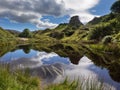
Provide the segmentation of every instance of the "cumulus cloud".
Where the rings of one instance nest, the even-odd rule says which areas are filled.
[[[0,0],[0,17],[5,18],[7,18],[12,21],[17,22],[24,23],[29,22],[36,25],[37,27],[44,28],[52,28],[58,25],[54,23],[53,23],[48,20],[44,21],[41,20],[43,16],[51,15],[57,17],[67,15],[73,16],[74,15],[79,15],[82,22],[87,22],[92,19],[95,15],[91,15],[93,14],[89,13],[89,9],[90,9],[96,5],[97,3],[98,5],[99,0]]]
[[[79,16],[81,21],[84,23],[86,23],[91,20],[95,17],[99,15],[94,15],[89,12],[90,9],[94,7],[96,7],[94,6],[98,4],[100,0],[63,0],[64,4],[65,2],[65,7],[66,9],[71,11],[72,9],[72,12],[68,12],[69,15],[71,16],[78,15]],[[57,0],[59,1],[61,0]]]
[[[48,27],[50,28],[55,26],[58,24],[54,24],[47,21],[45,22],[44,20],[44,22],[40,20],[43,17],[41,16],[47,15],[60,16],[64,11],[65,10],[63,4],[59,4],[54,0],[0,0],[0,17],[2,17],[10,19],[12,21],[23,23],[28,22],[35,24],[39,27]]]

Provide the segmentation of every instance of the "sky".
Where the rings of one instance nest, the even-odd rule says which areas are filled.
[[[68,23],[71,17],[77,15],[78,15],[81,22],[85,24],[91,20],[95,17],[104,16],[102,15],[108,14],[110,13],[110,9],[111,5],[117,0],[0,0],[0,27],[4,28],[5,29],[10,29],[15,30],[22,31],[26,28],[30,29],[31,31],[36,30],[42,30],[46,28],[53,28],[60,24],[61,23]]]

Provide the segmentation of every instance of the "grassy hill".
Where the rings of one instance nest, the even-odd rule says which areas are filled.
[[[56,28],[52,29],[48,29],[41,31],[41,30],[34,32],[34,38],[36,38],[42,40],[42,39],[46,41],[57,41],[55,40],[62,42],[68,42],[72,43],[76,42],[74,43],[81,42],[88,42],[95,41],[99,42],[106,41],[106,39],[107,37],[107,41],[111,42],[112,41],[118,41],[116,42],[120,41],[120,19],[119,14],[109,13],[111,14],[106,15],[96,18],[95,17],[92,21],[88,22],[89,23],[85,25],[81,24],[80,20],[78,23],[78,19],[71,20],[70,21],[68,24],[66,23],[58,25]],[[72,19],[74,17],[70,18]]]
[[[14,44],[16,40],[14,35],[13,35],[9,32],[8,31],[3,29],[3,28],[0,27],[0,46],[2,46],[8,44]]]
[[[13,30],[7,29],[8,32],[15,36],[17,36],[22,32],[16,31],[18,30]]]
[[[0,27],[0,39],[9,38],[14,38],[14,36],[6,30],[4,30],[4,29]]]
[[[99,22],[97,20],[97,23],[95,19],[95,22],[94,20],[88,23],[90,24],[88,25],[92,24],[90,25],[94,27],[90,29],[88,37],[89,40],[93,40],[92,39],[100,41],[104,40],[105,38],[109,36],[110,38],[111,36],[111,40],[109,41],[115,41],[118,36],[120,32],[120,18],[119,14],[115,14],[111,13],[111,14],[104,16],[100,17]],[[94,24],[92,23],[94,22]]]
[[[44,30],[43,31],[39,30],[35,32],[34,33],[34,38],[40,39],[38,38],[42,39],[46,39],[44,38],[48,39],[49,37],[50,41],[54,39],[54,41],[57,40],[55,41],[65,42],[69,41],[69,42],[73,41],[77,41],[81,40],[81,38],[85,37],[86,33],[87,35],[88,28],[84,27],[84,26],[79,20],[77,16],[74,16],[74,18],[72,17],[69,23],[67,23],[59,24],[56,28],[52,29],[48,29]]]

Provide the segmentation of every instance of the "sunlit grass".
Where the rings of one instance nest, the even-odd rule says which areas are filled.
[[[39,79],[35,77],[31,77],[25,73],[23,73],[19,71],[12,73],[11,73],[7,67],[0,67],[0,90],[41,90],[39,89],[40,87],[40,80]]]
[[[84,81],[80,81],[79,79],[77,80],[73,80],[72,82],[67,79],[65,79],[65,81],[63,83],[50,85],[48,87],[47,86],[45,90],[103,90],[104,88],[108,88],[108,90],[111,90],[111,87],[108,87],[107,86],[105,87],[104,83],[105,82],[99,81],[98,81],[94,79],[90,80],[92,79],[87,79]]]
[[[51,85],[46,88],[46,90],[76,90],[78,87],[78,81],[68,82],[67,77],[63,83]]]

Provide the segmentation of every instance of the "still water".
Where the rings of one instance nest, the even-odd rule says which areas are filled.
[[[53,83],[59,83],[63,81],[66,77],[70,79],[68,80],[80,80],[87,81],[88,79],[93,80],[93,82],[105,81],[104,82],[104,84],[108,87],[110,87],[114,90],[120,90],[120,84],[119,82],[112,79],[109,73],[109,70],[106,68],[101,67],[94,64],[94,62],[85,55],[79,57],[79,53],[76,57],[72,57],[72,59],[78,57],[79,59],[77,63],[74,63],[71,59],[71,57],[62,56],[57,54],[57,53],[51,51],[51,52],[32,50],[34,49],[30,49],[29,53],[24,53],[26,52],[22,49],[17,49],[11,52],[8,52],[2,56],[0,57],[0,61],[5,63],[9,63],[10,65],[11,70],[14,70],[18,68],[22,69],[29,68],[30,70],[30,74],[34,76],[38,76],[44,81],[42,82],[46,84]]]

